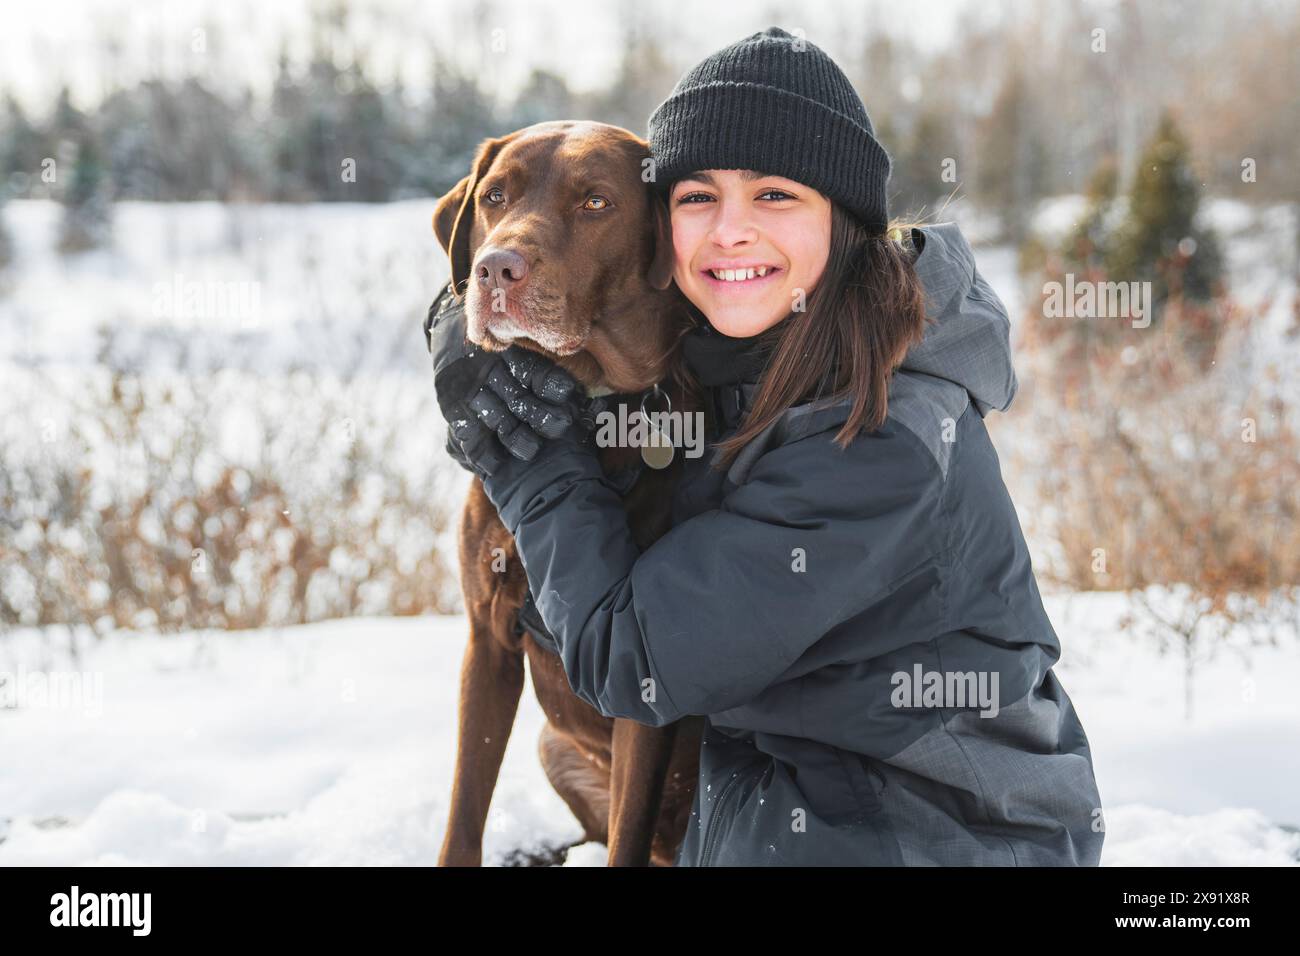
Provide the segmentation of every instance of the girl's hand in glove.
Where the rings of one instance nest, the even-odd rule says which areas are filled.
[[[467,340],[463,300],[457,300],[445,286],[431,305],[423,328],[433,361],[435,392],[441,411],[448,424],[446,452],[463,467],[484,479],[513,459],[528,461],[538,453],[544,439],[561,438],[578,417],[577,412],[586,396],[569,374],[542,356],[515,346],[503,353],[488,352]]]
[[[564,370],[540,354],[513,344],[493,361],[481,385],[463,400],[468,416],[453,416],[448,423],[450,436],[470,463],[491,476],[508,463],[505,454],[520,462],[532,462],[548,443],[585,447],[594,454],[588,443],[591,422],[583,416],[588,399],[582,387]]]
[[[483,385],[467,402],[472,417],[451,424],[451,436],[474,466],[488,465],[492,470],[482,478],[483,488],[508,531],[513,535],[528,508],[548,496],[558,494],[574,480],[604,478],[591,433],[603,398],[588,399],[584,391],[569,375],[545,357],[512,345],[488,374]]]

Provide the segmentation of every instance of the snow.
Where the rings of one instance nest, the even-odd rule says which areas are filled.
[[[352,619],[278,630],[157,636],[116,633],[82,648],[78,663],[52,651],[36,631],[18,632],[0,651],[0,670],[17,675],[19,667],[74,670],[102,674],[103,694],[98,706],[33,707],[0,711],[0,744],[7,758],[0,774],[0,816],[13,818],[0,849],[0,864],[411,865],[435,862],[445,823],[455,752],[459,667],[466,631],[463,617],[401,619]],[[512,735],[484,843],[489,863],[515,850],[576,841],[582,832],[546,779],[535,754],[543,716],[533,697],[525,697]]]
[[[121,632],[79,644],[80,658],[71,661],[66,642],[35,631],[14,632],[0,647],[0,671],[69,670],[101,675],[103,693],[59,706],[0,710],[0,819],[0,865],[433,865],[445,828],[456,744],[459,668],[467,631],[464,617],[357,619],[263,631],[159,636]],[[1055,668],[1089,735],[1108,830],[1102,865],[1298,865],[1300,856],[1300,813],[1300,652],[1292,638],[1242,659],[1229,648],[1198,664],[1194,717],[1183,720],[1182,657],[1116,629],[1124,604],[1113,594],[1077,594],[1046,599],[1065,651]],[[524,691],[489,815],[484,862],[501,865],[515,852],[542,852],[578,841],[582,830],[544,776],[535,749],[543,717],[529,684]],[[565,865],[604,865],[603,847],[587,844],[570,853]]]
[[[62,207],[46,200],[14,200],[2,209],[16,248],[0,310],[0,361],[18,359],[78,366],[96,361],[96,328],[107,324],[127,340],[117,345],[146,367],[205,371],[236,367],[267,374],[299,367],[427,375],[428,360],[420,325],[436,292],[446,280],[447,261],[432,231],[433,199],[378,204],[323,203],[311,205],[123,202],[115,204],[112,247],[66,258],[52,254]],[[218,295],[227,289],[232,295],[223,304]]]
[[[1049,613],[1064,648],[1056,670],[1071,698],[1090,741],[1110,839],[1132,808],[1146,806],[1185,816],[1211,816],[1226,808],[1248,808],[1281,825],[1300,825],[1300,700],[1293,691],[1300,672],[1300,647],[1294,634],[1279,626],[1274,633],[1278,647],[1250,647],[1240,632],[1216,644],[1204,641],[1194,649],[1193,712],[1190,721],[1184,716],[1184,656],[1154,638],[1121,633],[1118,624],[1126,609],[1121,594],[1085,593],[1046,597]],[[1112,818],[1111,807],[1121,810],[1119,822]]]

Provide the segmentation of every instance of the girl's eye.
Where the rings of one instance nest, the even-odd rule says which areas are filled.
[[[606,198],[598,195],[593,195],[585,201],[583,208],[587,210],[598,211],[609,208],[612,204]]]
[[[504,202],[504,195],[500,187],[492,187],[485,195],[488,202],[495,204],[500,204]]]
[[[773,188],[765,191],[760,194],[760,198],[770,196],[776,197],[772,201],[781,201],[796,198],[790,194],[782,190]],[[693,203],[697,198],[702,201],[711,201],[711,197],[706,194],[698,193],[688,193],[678,198],[678,204]]]

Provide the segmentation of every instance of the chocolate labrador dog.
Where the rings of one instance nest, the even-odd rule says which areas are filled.
[[[646,141],[619,127],[589,122],[544,122],[480,144],[470,173],[436,203],[433,228],[451,263],[451,292],[464,298],[467,338],[490,352],[516,343],[549,357],[594,394],[627,403],[630,414],[656,386],[683,412],[698,407],[679,372],[676,343],[685,328],[679,295],[672,285],[673,252],[667,208],[641,177],[649,152]],[[547,777],[584,827],[584,838],[607,844],[609,865],[671,865],[685,832],[697,776],[702,720],[694,717],[660,729],[603,715],[573,693],[540,619],[522,614],[529,597],[527,578],[507,531],[476,477],[463,510],[459,538],[462,589],[471,632],[462,668],[457,756],[449,819],[439,865],[480,865],[485,821],[523,686],[525,657],[546,720],[538,746]],[[682,456],[665,469],[645,467],[635,446],[601,448],[601,465],[622,487],[631,531],[643,549],[668,530],[672,493]]]

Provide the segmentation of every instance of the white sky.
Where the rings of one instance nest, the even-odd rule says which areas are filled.
[[[531,0],[502,0],[473,4],[464,0],[361,0],[351,3],[354,42],[368,46],[371,73],[382,82],[400,74],[414,93],[426,87],[430,73],[428,51],[432,40],[471,63],[485,61],[502,68],[495,80],[503,92],[515,88],[535,65],[565,75],[573,89],[601,86],[618,61],[620,32],[630,16],[664,25],[673,42],[669,49],[684,69],[708,53],[769,25],[804,29],[808,38],[839,60],[859,48],[866,37],[882,29],[909,36],[930,49],[950,41],[957,16],[970,0],[916,0],[864,3],[860,0],[803,0],[712,4],[697,0]],[[74,102],[84,107],[98,100],[104,87],[157,74],[173,78],[196,72],[218,83],[252,82],[260,92],[269,84],[282,37],[290,40],[292,56],[300,57],[309,49],[308,16],[313,0],[0,0],[0,88],[13,89],[28,109],[44,113],[65,77],[72,85]],[[496,30],[503,30],[507,56],[484,56]],[[193,30],[208,27],[205,54],[192,51]]]

